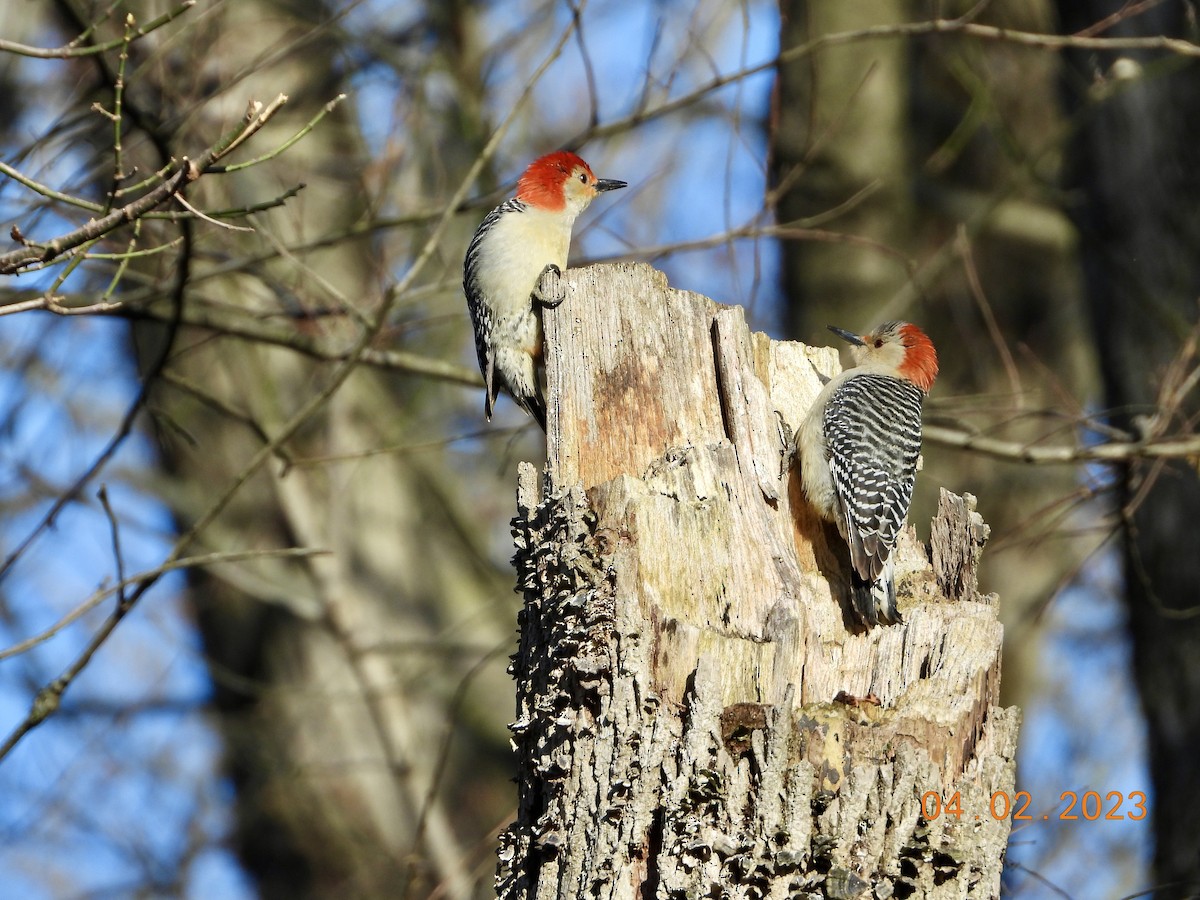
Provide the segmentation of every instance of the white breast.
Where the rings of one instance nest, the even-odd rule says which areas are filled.
[[[500,315],[517,315],[530,309],[530,296],[542,271],[551,263],[565,271],[573,221],[562,214],[551,214],[531,208],[501,216],[481,248],[481,258],[478,272],[480,289]]]

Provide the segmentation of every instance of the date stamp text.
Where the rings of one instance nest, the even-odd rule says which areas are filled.
[[[1090,790],[1082,793],[1064,790],[1059,797],[1059,805],[1054,812],[1039,814],[1029,808],[1034,805],[1032,795],[1026,791],[1018,791],[1011,795],[1004,791],[993,792],[987,813],[996,820],[1010,818],[1014,821],[1056,820],[1060,821],[1085,820],[1144,820],[1148,814],[1146,795],[1140,791],[1123,792],[1117,791],[1101,792]],[[921,798],[921,816],[929,822],[944,815],[961,819],[971,811],[964,810],[959,791],[946,798],[936,791],[926,791]],[[977,820],[984,816],[980,813],[972,817]]]

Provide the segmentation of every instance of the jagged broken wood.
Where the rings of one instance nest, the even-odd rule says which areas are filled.
[[[545,314],[550,410],[546,472],[521,467],[514,532],[519,586],[525,597],[513,670],[517,685],[518,817],[502,835],[496,884],[501,898],[811,897],[996,897],[1010,823],[993,815],[993,795],[1012,795],[1018,711],[998,708],[1001,636],[993,597],[978,594],[974,572],[987,531],[969,499],[944,493],[932,531],[932,558],[909,528],[898,549],[897,580],[904,625],[860,631],[848,611],[844,552],[834,529],[813,519],[786,459],[786,436],[838,363],[836,350],[775,341],[748,331],[742,310],[668,287],[663,276],[648,266],[621,264],[570,271],[564,278],[567,301]]]

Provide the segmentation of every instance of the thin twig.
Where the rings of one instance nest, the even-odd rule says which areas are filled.
[[[924,425],[923,435],[929,442],[943,446],[966,450],[1001,459],[1030,464],[1045,465],[1073,464],[1083,462],[1122,462],[1138,459],[1188,458],[1200,455],[1200,435],[1148,441],[1123,442],[1115,441],[1088,446],[1069,445],[1041,446],[1034,442],[998,439],[965,431],[930,425]]]
[[[207,215],[193,206],[187,201],[182,193],[177,193],[174,197],[175,201],[181,205],[195,217],[221,228],[232,231],[246,233],[254,233],[256,229],[246,226],[239,226],[226,222],[221,222]]]
[[[275,158],[290,148],[314,129],[319,122],[341,102],[345,99],[346,94],[342,93],[328,102],[298,131],[290,138],[268,153],[241,163],[222,166],[215,166],[209,170],[215,173],[229,173],[245,169]]]
[[[76,46],[86,35],[81,35],[70,43],[58,48],[42,48],[0,39],[0,51],[28,57],[43,59],[64,59],[91,56],[121,47],[127,40],[125,36],[99,44],[93,44],[82,47]],[[133,40],[138,40],[167,24],[186,12],[195,5],[196,0],[185,0],[180,5],[150,21],[147,25],[133,31]]]
[[[63,305],[58,297],[49,293],[41,297],[27,301],[10,304],[0,307],[0,316],[8,315],[35,310],[47,311],[60,316],[74,316],[104,314],[110,314],[120,311],[124,304],[120,301],[101,301],[81,306],[69,306]]]
[[[1017,367],[1005,341],[985,292],[976,267],[971,246],[971,241],[965,225],[960,223],[957,230],[956,242],[971,293],[976,302],[1007,375],[1013,396],[1019,398],[1024,396]]]
[[[1021,31],[971,22],[970,14],[956,19],[935,19],[918,22],[874,26],[867,28],[821,35],[803,44],[783,50],[770,59],[712,79],[694,90],[652,108],[639,108],[628,116],[590,130],[587,135],[592,138],[605,137],[624,132],[638,125],[661,118],[691,106],[711,94],[736,81],[748,78],[813,54],[822,49],[875,40],[899,39],[936,34],[957,35],[988,41],[1038,47],[1056,52],[1069,49],[1109,50],[1114,51],[1139,49],[1160,50],[1187,57],[1200,57],[1200,45],[1184,40],[1161,36],[1118,38],[1068,36]]]
[[[228,402],[197,384],[175,373],[167,371],[162,374],[163,381],[190,395],[204,405],[233,421],[240,423],[248,429],[264,444],[269,443],[271,439],[263,427],[250,415],[233,408]],[[276,449],[278,457],[285,466],[289,467],[295,464],[285,449],[281,447]]]
[[[1138,2],[1128,0],[1119,10],[1087,27],[1075,32],[1076,37],[1091,37],[1102,33],[1124,20],[1138,15],[1161,4],[1164,0],[1142,0]]]
[[[126,604],[124,564],[120,543],[119,525],[110,503],[106,486],[102,483],[98,489],[97,495],[109,523],[111,540],[118,585],[118,607]]]
[[[284,548],[203,553],[180,558],[131,575],[110,586],[100,588],[52,625],[37,634],[9,647],[0,649],[0,660],[17,656],[50,639],[115,594],[122,596],[128,588],[138,586],[147,580],[177,571],[266,558],[303,558],[326,554],[328,550],[309,548]]]
[[[39,195],[55,201],[77,207],[86,211],[104,215],[107,211],[102,204],[69,195],[56,190],[29,177],[10,165],[0,160],[0,173],[10,178]],[[19,233],[12,235],[15,240],[21,240]]]
[[[104,302],[110,302],[112,297],[123,278],[128,268],[130,262],[136,253],[137,243],[141,234],[142,220],[138,219],[133,223],[131,235],[125,252],[120,255],[118,264],[106,290],[103,295]]]
[[[353,349],[327,347],[309,335],[294,330],[284,331],[270,328],[255,320],[244,320],[240,322],[223,321],[202,311],[191,308],[184,311],[183,324],[201,327],[224,336],[287,348],[313,359],[341,364],[350,359]],[[359,360],[362,364],[401,373],[425,377],[470,387],[481,387],[483,383],[477,367],[470,367],[440,358],[428,357],[410,351],[367,349],[362,352]],[[161,321],[167,317],[157,311],[132,306],[128,300],[125,305],[114,313],[128,318]]]
[[[210,165],[231,151],[256,132],[287,100],[281,93],[265,110],[259,102],[252,104],[243,123],[225,136],[212,147],[200,154],[194,162],[185,156],[174,167],[175,171],[154,189],[140,198],[47,243],[26,241],[26,246],[0,255],[0,274],[12,275],[34,265],[45,265],[67,251],[93,241],[124,224],[134,221],[178,192],[187,184],[199,178]]]

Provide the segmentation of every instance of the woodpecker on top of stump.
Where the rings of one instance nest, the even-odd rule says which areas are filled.
[[[552,291],[548,274],[559,275],[566,267],[573,222],[598,194],[627,186],[625,182],[597,178],[586,162],[572,152],[560,151],[536,159],[520,177],[515,195],[486,215],[470,243],[464,263],[464,289],[471,318],[480,368],[485,382],[485,414],[490,422],[496,396],[501,387],[546,430],[546,405],[537,369],[542,357],[541,307],[554,307],[563,300],[560,286]]]
[[[820,392],[797,432],[795,448],[800,457],[803,492],[823,519],[834,522],[849,548],[851,567],[851,599],[856,615],[868,626],[901,622],[895,596],[893,552],[909,511],[920,451],[922,404],[938,373],[937,353],[930,339],[915,325],[893,320],[862,336],[830,325],[830,330],[849,341],[856,366],[831,379]]]

